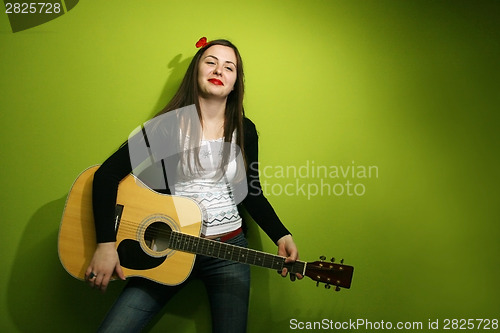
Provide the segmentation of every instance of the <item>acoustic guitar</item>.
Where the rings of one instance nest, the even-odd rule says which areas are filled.
[[[325,283],[325,287],[335,286],[337,292],[341,288],[350,288],[354,269],[352,266],[334,263],[334,258],[329,263],[323,255],[320,261],[310,262],[297,261],[292,264],[286,263],[283,257],[200,237],[202,213],[197,203],[189,198],[158,193],[147,187],[134,175],[130,174],[119,184],[115,215],[116,244],[121,266],[126,277],[137,276],[149,279],[167,285],[177,285],[186,280],[190,274],[197,254],[214,257],[277,270],[281,270],[286,267],[291,273],[299,273],[320,283]],[[87,169],[78,176],[68,195],[61,222],[58,239],[58,250],[60,261],[68,273],[78,279],[83,280],[96,248],[96,240],[92,206],[92,189],[93,177],[98,165]]]

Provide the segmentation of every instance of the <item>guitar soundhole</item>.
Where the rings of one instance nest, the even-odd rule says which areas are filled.
[[[169,248],[170,238],[171,232],[172,230],[169,225],[163,222],[154,222],[146,228],[144,236],[145,242],[149,249],[159,252],[163,251]]]

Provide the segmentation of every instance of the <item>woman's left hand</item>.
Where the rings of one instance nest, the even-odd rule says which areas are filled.
[[[299,259],[299,256],[297,248],[293,240],[292,236],[289,234],[282,237],[277,241],[278,249],[278,255],[285,257],[285,263],[292,263]],[[303,276],[298,273],[290,273],[290,277],[291,281],[294,281],[296,277],[302,280]],[[288,269],[284,268],[280,273],[285,278],[288,273]]]

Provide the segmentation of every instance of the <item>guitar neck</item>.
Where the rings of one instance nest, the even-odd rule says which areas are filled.
[[[304,275],[306,267],[306,262],[300,261],[296,261],[292,264],[285,263],[285,258],[281,256],[271,254],[213,240],[207,239],[172,231],[170,238],[170,248],[186,252],[222,259],[229,260],[246,264],[263,267],[279,271],[286,267],[290,273],[298,273]]]

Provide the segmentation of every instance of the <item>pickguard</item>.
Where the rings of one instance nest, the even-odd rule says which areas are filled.
[[[167,256],[161,257],[152,257],[145,253],[142,249],[139,242],[134,240],[126,239],[121,241],[117,249],[119,255],[120,261],[120,265],[124,267],[129,269],[140,270],[145,270],[154,268],[159,266],[166,260]]]

